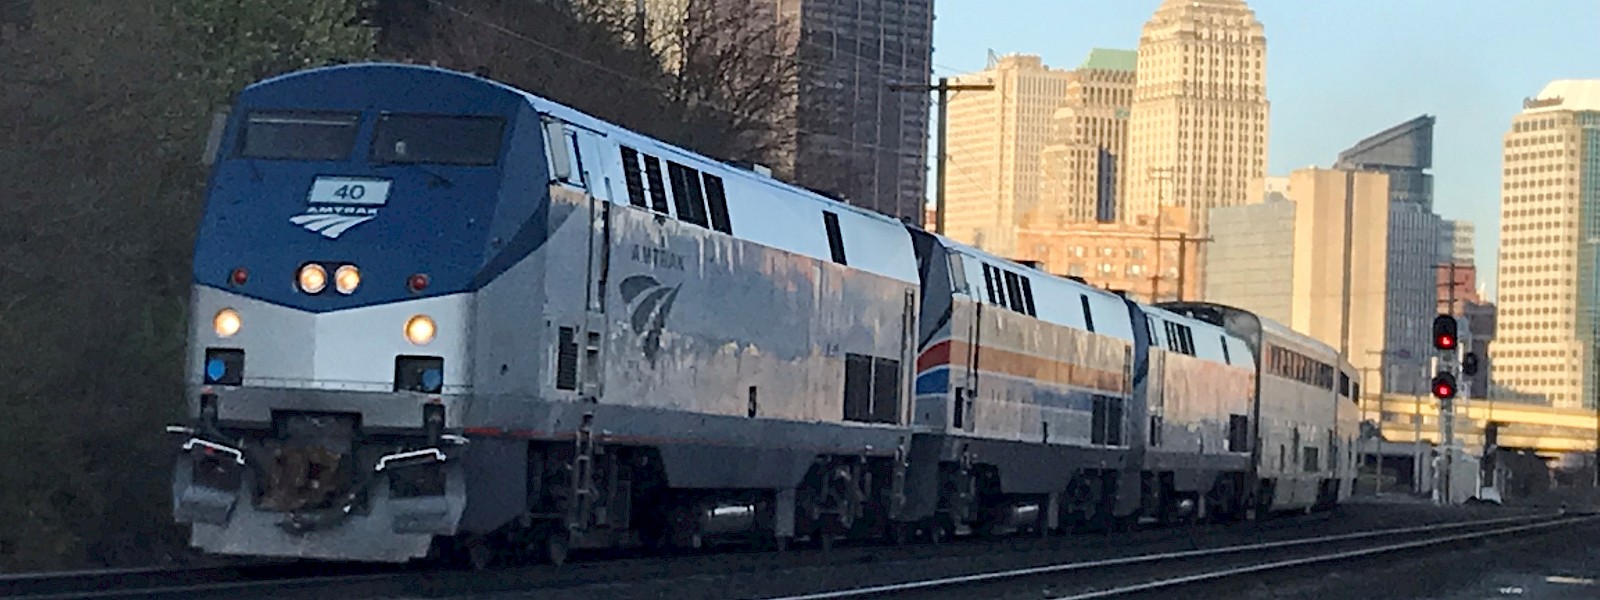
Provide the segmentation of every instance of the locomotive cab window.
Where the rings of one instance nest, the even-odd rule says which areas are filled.
[[[238,147],[239,157],[257,159],[323,161],[348,159],[355,144],[359,115],[354,113],[273,111],[257,111],[249,114]]]
[[[386,114],[379,117],[373,139],[373,162],[388,164],[431,164],[465,166],[492,166],[498,162],[504,130],[504,119],[499,117],[477,116],[418,115]]]

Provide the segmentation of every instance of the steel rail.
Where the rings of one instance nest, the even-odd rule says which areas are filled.
[[[1580,516],[1570,518],[1531,524],[1506,527],[1486,531],[1431,537],[1426,539],[1324,554],[1308,557],[1276,561],[1230,568],[1071,595],[1052,597],[1046,600],[1087,600],[1112,597],[1166,588],[1185,584],[1216,580],[1241,575],[1282,569],[1300,566],[1359,558],[1434,545],[1552,527],[1593,520],[1595,516]]]
[[[1525,515],[1472,521],[1397,528],[1278,541],[1120,557],[923,580],[807,594],[766,598],[761,600],[829,600],[918,591],[944,587],[1000,581],[1037,575],[1061,573],[1103,567],[1126,566],[1200,557],[1209,557],[1240,553],[1406,534],[1446,531],[1463,528],[1526,521],[1556,519],[1538,525],[1547,525],[1551,522],[1567,523],[1573,520],[1559,520],[1560,513],[1555,514]]]

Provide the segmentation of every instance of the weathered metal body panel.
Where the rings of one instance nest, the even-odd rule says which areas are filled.
[[[940,463],[991,465],[998,471],[1001,494],[1045,495],[1066,491],[1074,479],[1090,471],[1120,471],[1136,486],[1138,456],[1129,450],[1143,445],[1142,407],[1133,401],[1137,349],[1124,300],[1095,289],[1040,273],[928,234],[919,234],[916,240],[924,286],[913,423],[919,437],[914,445],[912,488],[927,496],[937,479],[930,471]],[[1087,310],[1102,333],[1089,331]],[[930,510],[923,502],[907,513]],[[1136,494],[1122,509],[1137,505]]]
[[[1147,321],[1151,339],[1150,380],[1155,383],[1147,397],[1152,425],[1159,430],[1151,438],[1145,468],[1151,472],[1172,472],[1174,490],[1180,492],[1209,492],[1220,474],[1248,472],[1249,449],[1229,447],[1230,416],[1250,416],[1255,388],[1255,366],[1244,342],[1215,325],[1147,306],[1140,315]]]

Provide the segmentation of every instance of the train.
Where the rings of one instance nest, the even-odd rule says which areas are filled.
[[[1133,522],[1245,519],[1272,512],[1328,509],[1348,497],[1354,478],[1358,387],[1352,366],[1331,347],[1243,309],[1202,302],[1146,303],[1000,256],[738,165],[695,154],[488,78],[436,67],[380,62],[311,67],[244,87],[218,128],[193,257],[185,422],[166,427],[173,440],[172,516],[199,551],[216,555],[388,563],[443,557],[480,567],[507,555],[563,563],[571,550],[634,547],[656,550],[745,542],[773,547],[859,538],[907,543],[959,536],[1121,527]]]

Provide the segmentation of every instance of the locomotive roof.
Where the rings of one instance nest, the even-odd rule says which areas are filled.
[[[918,281],[915,254],[904,224],[895,218],[831,198],[820,193],[667,143],[592,116],[571,107],[502,82],[468,73],[433,66],[382,62],[364,62],[307,69],[270,78],[246,87],[246,92],[294,78],[348,74],[353,77],[362,71],[381,70],[413,71],[417,74],[458,78],[514,95],[537,113],[548,115],[577,127],[598,132],[615,142],[627,145],[640,152],[669,158],[690,168],[722,178],[729,187],[728,204],[731,218],[744,220],[733,228],[734,237],[827,260],[829,251],[821,210],[837,213],[844,244],[851,247],[847,266],[911,283]],[[799,207],[814,207],[817,214],[792,214]],[[735,187],[769,193],[731,194]],[[790,221],[796,218],[806,219],[799,223]],[[616,203],[628,204],[626,197]]]

